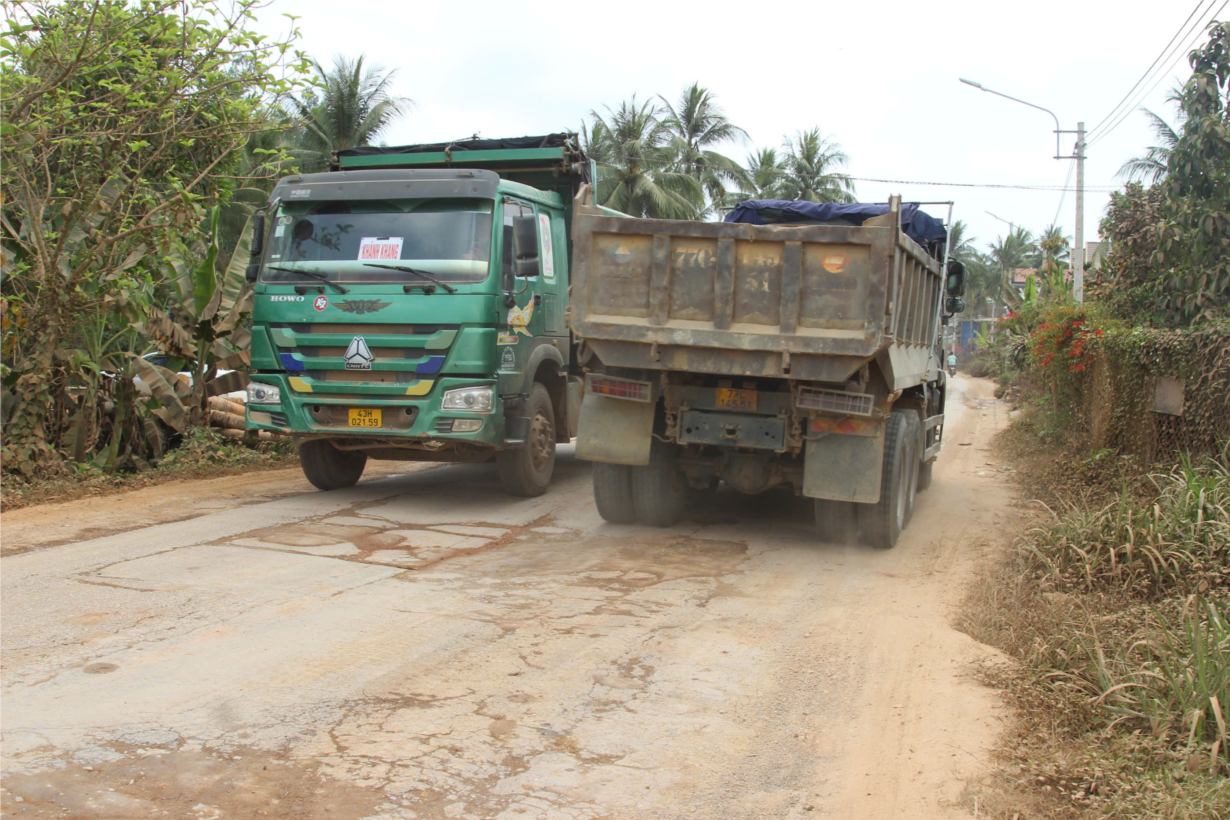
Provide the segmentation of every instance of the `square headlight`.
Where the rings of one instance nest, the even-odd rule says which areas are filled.
[[[442,402],[441,409],[481,413],[492,413],[494,394],[492,386],[451,389],[444,392]]]
[[[250,382],[247,386],[247,400],[249,404],[275,405],[280,404],[280,390],[278,386],[271,385],[257,382]]]

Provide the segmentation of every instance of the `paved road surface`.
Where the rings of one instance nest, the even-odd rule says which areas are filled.
[[[588,467],[564,447],[549,494],[533,501],[505,497],[490,466],[443,466],[368,481],[351,490],[300,494],[70,544],[38,548],[3,558],[3,817],[392,818],[932,818],[966,817],[961,789],[982,770],[1000,718],[994,695],[969,680],[968,668],[987,651],[947,626],[964,584],[1012,516],[1000,467],[989,463],[989,440],[1008,415],[983,381],[957,378],[950,404],[947,440],[932,489],[920,495],[915,519],[893,551],[822,544],[811,535],[810,506],[786,493],[748,498],[723,490],[671,530],[606,525],[594,511]]]

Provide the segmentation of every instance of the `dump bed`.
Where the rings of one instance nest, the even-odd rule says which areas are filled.
[[[614,217],[580,201],[590,193],[583,187],[573,219],[574,257],[570,312],[572,329],[607,365],[741,376],[841,381],[878,355],[894,390],[920,382],[924,379],[936,334],[943,280],[940,263],[900,230],[900,202],[894,198],[888,213],[857,225],[770,226]]]

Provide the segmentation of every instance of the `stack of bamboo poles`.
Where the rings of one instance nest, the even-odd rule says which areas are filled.
[[[206,413],[208,425],[221,435],[232,438],[252,438],[266,441],[281,437],[277,434],[267,431],[246,431],[244,399],[240,397],[231,398],[219,396],[206,398]]]

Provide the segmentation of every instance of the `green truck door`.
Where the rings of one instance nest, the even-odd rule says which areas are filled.
[[[557,214],[546,208],[538,206],[537,217],[540,251],[540,288],[542,296],[543,320],[543,331],[546,335],[557,336],[566,335],[560,293],[566,293],[566,255],[562,235],[562,221]]]

